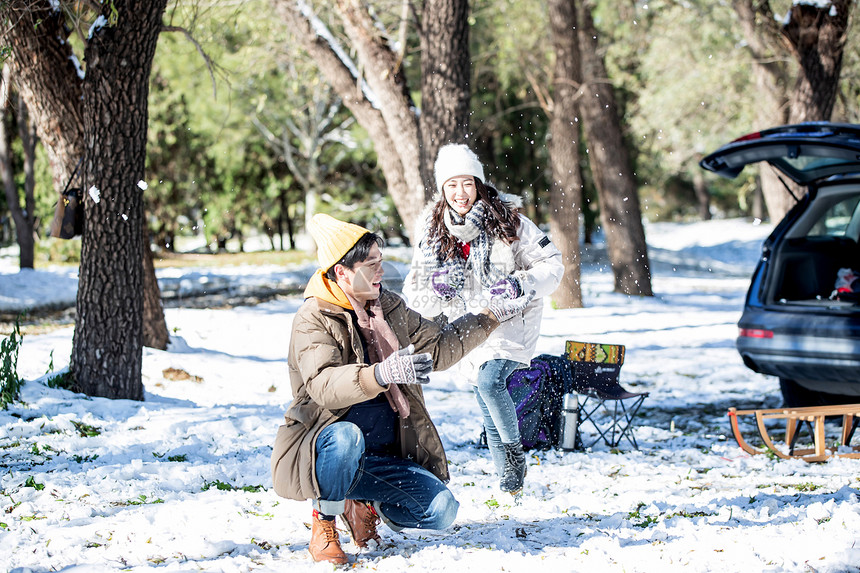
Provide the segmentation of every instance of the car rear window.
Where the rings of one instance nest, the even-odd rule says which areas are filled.
[[[813,225],[807,234],[808,237],[821,237],[825,236],[840,237],[844,237],[849,236],[849,229],[856,228],[860,219],[860,210],[858,210],[858,203],[860,203],[860,196],[853,196],[844,199],[836,203],[827,209],[823,214]],[[856,240],[857,237],[851,236],[849,237]]]

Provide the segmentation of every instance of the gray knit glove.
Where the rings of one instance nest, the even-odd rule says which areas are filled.
[[[401,349],[381,362],[375,365],[375,376],[380,385],[386,387],[391,383],[400,384],[425,384],[429,382],[429,374],[432,370],[433,362],[430,353],[413,354],[415,345],[410,344],[407,348]]]
[[[526,294],[517,298],[512,299],[501,297],[496,297],[492,298],[488,306],[488,310],[493,314],[500,323],[506,321],[523,312],[524,308],[534,299],[536,292],[533,290]]]

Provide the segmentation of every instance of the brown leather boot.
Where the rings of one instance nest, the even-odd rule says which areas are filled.
[[[309,551],[314,561],[318,562],[325,561],[337,564],[345,564],[349,562],[347,556],[340,547],[339,537],[336,527],[335,520],[326,520],[320,519],[318,512],[314,510],[312,521],[311,539],[309,543]]]
[[[364,548],[370,540],[374,540],[377,544],[381,543],[381,539],[377,532],[377,526],[380,522],[380,518],[375,510],[369,503],[352,500],[346,500],[345,510],[342,516],[352,537],[353,540],[357,546]]]

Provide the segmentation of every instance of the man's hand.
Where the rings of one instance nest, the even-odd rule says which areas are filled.
[[[488,306],[488,309],[500,323],[504,322],[523,312],[525,308],[533,299],[536,291],[532,290],[527,294],[517,298],[511,299],[500,297],[492,298]]]
[[[433,367],[432,357],[429,353],[413,354],[415,346],[411,344],[406,348],[402,349],[393,354],[375,366],[375,376],[380,385],[386,387],[391,383],[400,384],[425,384],[429,382],[429,375]]]

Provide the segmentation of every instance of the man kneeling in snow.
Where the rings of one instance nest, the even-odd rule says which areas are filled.
[[[314,560],[341,564],[349,562],[340,545],[334,517],[342,516],[357,546],[362,547],[381,541],[376,529],[380,518],[396,532],[404,528],[444,529],[454,521],[459,505],[444,483],[448,480],[447,460],[438,434],[427,412],[421,388],[433,368],[446,369],[485,340],[498,324],[522,311],[533,296],[529,295],[512,300],[496,299],[480,314],[467,314],[444,328],[411,310],[398,295],[381,289],[382,255],[379,236],[362,227],[319,214],[313,218],[310,231],[317,244],[320,269],[312,278],[305,291],[306,300],[294,318],[288,358],[289,374],[294,399],[285,414],[285,424],[279,427],[272,456],[273,485],[277,495],[296,500],[313,499],[313,520],[309,550]]]

